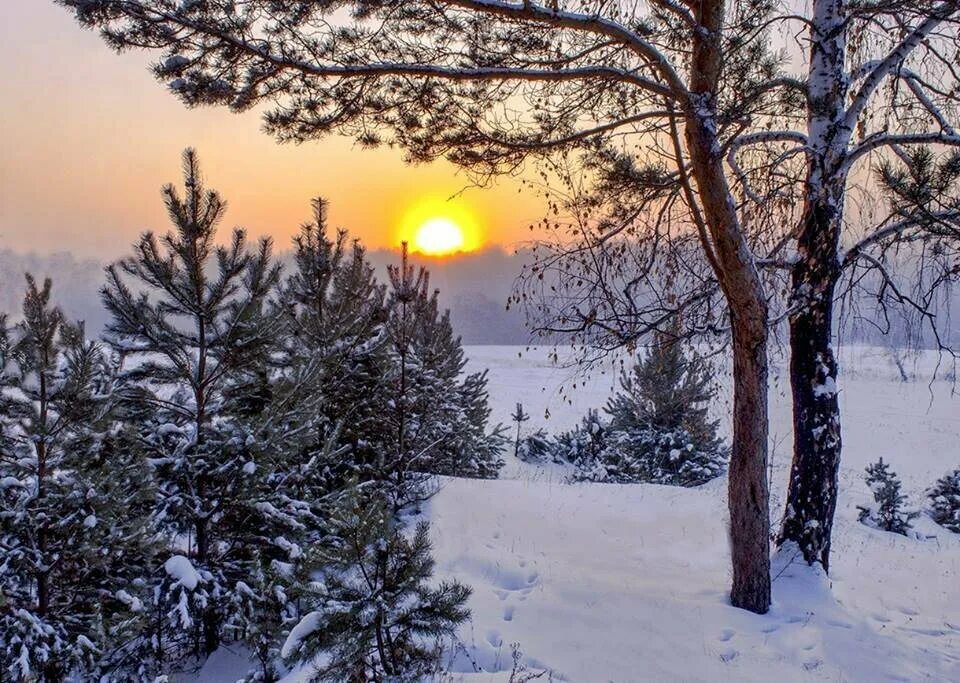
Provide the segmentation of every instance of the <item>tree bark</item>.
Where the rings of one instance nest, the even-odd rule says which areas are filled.
[[[703,247],[708,256],[728,305],[733,339],[734,373],[733,439],[728,481],[732,575],[731,601],[734,606],[764,614],[770,606],[770,539],[767,470],[768,417],[767,412],[767,302],[754,258],[738,216],[724,170],[715,117],[716,102],[723,62],[721,37],[724,20],[723,0],[709,0],[696,5],[696,19],[705,30],[697,33],[693,45],[690,72],[691,97],[684,114],[684,132],[691,176],[695,181],[704,219]]]
[[[733,574],[731,601],[733,606],[764,614],[769,608],[771,596],[769,553],[770,543],[769,500],[767,474],[768,415],[767,410],[767,339],[766,326],[742,325],[732,311],[734,327],[733,338],[734,405],[732,450],[728,478],[731,550]]]
[[[833,305],[836,285],[840,272],[836,249],[840,230],[838,208],[828,203],[811,202],[807,210],[799,243],[800,258],[792,273],[792,303],[798,308],[789,320],[791,356],[790,373],[793,408],[794,448],[784,518],[777,545],[795,541],[809,565],[819,561],[828,572],[833,520],[836,505],[839,464],[841,455],[841,432],[837,386],[838,366],[832,344]]]
[[[830,541],[837,495],[838,471],[841,452],[840,420],[836,384],[838,369],[832,343],[833,302],[841,270],[838,254],[842,225],[846,176],[844,164],[852,131],[846,123],[848,82],[846,74],[846,9],[844,0],[814,0],[811,33],[808,116],[808,163],[805,206],[797,242],[797,258],[792,270],[790,332],[791,357],[790,372],[793,407],[794,448],[785,512],[777,544],[796,542],[808,564],[819,562],[829,570]]]

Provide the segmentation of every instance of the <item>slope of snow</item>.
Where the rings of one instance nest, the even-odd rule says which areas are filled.
[[[924,514],[915,523],[922,540],[880,532],[857,523],[857,508],[871,496],[863,480],[863,466],[882,456],[902,478],[910,503],[922,509],[927,486],[960,463],[960,400],[951,383],[926,381],[937,360],[928,354],[914,359],[918,381],[903,383],[883,349],[846,349],[838,388],[843,416],[844,455],[830,578],[811,570],[786,551],[774,557],[774,609],[760,617],[730,607],[725,482],[722,478],[694,490],[647,485],[565,484],[560,467],[537,468],[511,459],[500,481],[446,479],[423,513],[431,523],[438,578],[456,578],[472,586],[472,620],[461,629],[462,649],[450,657],[451,681],[506,681],[510,679],[511,645],[517,642],[531,671],[550,669],[554,680],[628,683],[638,681],[864,681],[960,681],[960,536],[937,526]],[[589,408],[601,408],[617,376],[612,370],[583,379],[550,363],[547,350],[512,347],[469,347],[470,370],[488,368],[494,420],[506,423],[518,400],[532,416],[523,432],[543,427],[553,432],[572,426]],[[790,459],[790,409],[787,378],[780,363],[771,376],[771,508],[774,524],[780,516]],[[216,683],[236,680],[235,658],[223,657],[188,679]],[[720,419],[729,412],[729,392],[724,390],[714,409]],[[298,671],[285,681],[309,681],[309,671]],[[577,383],[567,403],[556,392]]]
[[[938,361],[933,354],[920,354],[911,360],[918,381],[903,383],[886,350],[853,347],[844,350],[839,392],[843,416],[844,448],[831,577],[827,578],[798,563],[788,551],[774,558],[774,609],[766,616],[755,616],[727,606],[729,576],[724,479],[697,489],[562,483],[562,472],[511,462],[505,474],[518,480],[491,482],[448,480],[429,508],[439,569],[474,586],[472,625],[462,634],[469,648],[453,664],[470,681],[472,669],[510,669],[510,644],[517,642],[530,661],[570,680],[777,681],[960,681],[960,539],[922,515],[915,524],[924,541],[873,530],[857,522],[857,506],[870,499],[862,469],[882,455],[902,479],[910,504],[923,509],[926,489],[943,473],[960,465],[960,399],[950,381],[928,381]],[[521,400],[532,418],[523,431],[544,427],[552,432],[571,427],[590,407],[602,408],[617,377],[616,365],[582,379],[550,363],[549,350],[474,346],[467,351],[476,367],[488,367],[495,420],[507,422],[515,403]],[[791,441],[789,386],[782,362],[771,371],[771,509],[774,525],[779,517],[789,469]],[[721,419],[729,409],[729,388],[725,385],[714,410]],[[557,393],[576,382],[569,402]]]
[[[518,642],[531,667],[551,668],[558,679],[574,681],[766,681],[960,681],[960,539],[940,533],[937,541],[918,541],[876,532],[857,523],[849,510],[842,510],[836,549],[837,565],[829,580],[804,566],[788,551],[775,558],[774,609],[761,617],[727,605],[729,574],[723,481],[697,489],[589,484],[564,485],[541,480],[484,482],[448,479],[429,507],[438,573],[472,584],[472,623],[460,634],[468,648],[452,666],[463,680],[473,680],[470,671],[509,671],[511,643]]]

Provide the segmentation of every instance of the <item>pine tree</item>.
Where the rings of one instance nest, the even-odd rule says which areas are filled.
[[[544,429],[538,429],[537,431],[524,437],[520,442],[517,452],[517,456],[521,461],[533,463],[543,463],[553,458],[555,452],[554,441]]]
[[[114,680],[146,679],[150,672],[137,661],[148,585],[146,579],[155,546],[149,515],[153,506],[149,472],[136,450],[134,440],[118,419],[114,367],[98,344],[85,340],[83,326],[68,323],[58,308],[51,305],[51,281],[40,287],[28,274],[22,321],[0,345],[4,370],[6,423],[0,467],[0,648],[4,672],[16,680],[60,681],[69,675]]]
[[[633,366],[629,373],[623,371],[620,381],[621,391],[608,401],[605,411],[609,417],[603,451],[596,461],[584,461],[575,478],[620,482],[647,482],[694,487],[720,475],[724,468],[728,455],[717,435],[718,422],[708,419],[709,404],[715,396],[714,377],[710,366],[697,353],[686,354],[673,333],[659,333],[648,355]]]
[[[168,643],[155,634],[158,650],[188,646],[196,652],[211,653],[218,646],[233,584],[247,574],[250,552],[248,530],[261,528],[261,510],[253,505],[257,488],[256,441],[236,419],[238,411],[225,408],[240,387],[263,379],[265,351],[272,341],[270,326],[263,319],[264,304],[280,273],[272,263],[270,240],[262,240],[255,252],[248,251],[245,231],[235,228],[227,246],[215,246],[215,232],[226,205],[216,192],[204,190],[195,153],[189,149],[183,154],[185,189],[183,198],[173,186],[163,188],[164,202],[175,230],[160,238],[147,231],[135,246],[135,255],[109,267],[102,299],[112,317],[107,329],[108,339],[116,350],[131,360],[123,373],[132,402],[144,413],[139,432],[156,470],[160,490],[158,514],[171,541],[186,542],[189,562],[200,580],[187,583],[166,574],[161,594],[173,602],[157,611],[168,613],[180,628],[167,629]],[[181,614],[186,605],[197,608],[199,615]],[[183,601],[183,591],[197,593]],[[247,399],[263,401],[242,390]]]
[[[302,407],[297,420],[301,434],[294,449],[291,475],[299,478],[303,494],[318,497],[354,478],[371,479],[376,456],[375,450],[382,431],[382,418],[388,411],[388,397],[381,385],[390,364],[383,327],[386,317],[385,288],[377,282],[363,247],[355,240],[348,248],[346,231],[338,230],[333,238],[329,234],[325,202],[319,198],[313,202],[314,220],[304,225],[294,241],[294,271],[280,289],[277,306],[283,326],[281,374],[285,379],[284,392],[297,394],[292,401]],[[335,435],[337,445],[348,445],[349,452],[327,448],[328,440]],[[332,458],[318,457],[324,453],[336,456]]]
[[[598,411],[590,408],[579,424],[572,429],[562,432],[555,437],[552,449],[554,462],[578,465],[586,463],[592,463],[602,456],[606,447],[608,426],[601,418]]]
[[[322,577],[303,598],[310,610],[289,633],[281,652],[288,663],[315,667],[310,680],[325,681],[418,681],[437,673],[441,639],[452,635],[456,627],[470,616],[465,606],[471,589],[456,582],[443,582],[435,589],[428,584],[433,572],[427,523],[419,523],[410,539],[405,535],[386,500],[351,498],[340,508],[335,519],[337,543],[315,549],[315,573]]]
[[[960,533],[960,467],[939,479],[928,495],[931,502],[931,515],[934,521],[955,533]]]
[[[511,415],[511,420],[516,423],[515,449],[514,456],[518,458],[520,454],[521,432],[522,424],[530,419],[530,415],[524,412],[523,406],[521,402],[517,402],[515,411]]]
[[[448,311],[440,313],[438,291],[429,289],[429,275],[423,267],[418,269],[409,263],[407,247],[404,242],[400,265],[389,268],[391,288],[387,326],[394,363],[391,375],[387,379],[394,397],[390,429],[396,433],[394,457],[387,465],[401,483],[415,473],[423,473],[495,478],[503,464],[500,454],[506,442],[502,427],[498,425],[488,431],[489,414],[486,373],[474,373],[460,379],[466,363],[460,338],[454,335]]]
[[[911,520],[918,516],[916,512],[909,512],[904,509],[906,498],[901,491],[901,483],[894,472],[890,470],[889,465],[880,458],[877,462],[867,466],[865,479],[873,494],[875,505],[869,506],[859,506],[859,521],[870,526],[906,536],[911,527]]]

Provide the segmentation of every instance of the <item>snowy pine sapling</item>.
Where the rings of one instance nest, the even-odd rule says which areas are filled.
[[[709,418],[709,405],[715,396],[715,379],[711,366],[696,353],[686,353],[678,339],[667,333],[658,333],[647,356],[634,365],[629,373],[623,371],[620,381],[621,390],[604,407],[610,422],[606,425],[604,448],[595,458],[582,461],[574,478],[598,481],[627,482],[646,482],[694,487],[721,475],[726,464],[727,452],[717,435],[718,422]]]
[[[302,599],[306,613],[290,632],[281,651],[287,663],[312,667],[311,681],[418,681],[437,673],[443,639],[452,636],[457,626],[470,616],[465,605],[471,590],[458,582],[443,582],[435,588],[429,585],[433,570],[427,523],[419,523],[409,539],[392,513],[392,502],[353,496],[338,511],[334,521],[336,541],[312,549],[315,572],[321,578],[311,583]]]
[[[0,343],[4,390],[3,449],[0,453],[0,652],[1,679],[59,681],[69,675],[95,679],[104,674],[131,681],[149,677],[139,660],[148,584],[146,580],[155,547],[151,519],[153,495],[150,473],[118,419],[113,366],[99,344],[85,340],[83,326],[68,323],[58,308],[51,305],[51,281],[39,286],[28,274],[22,321]]]
[[[194,150],[183,154],[185,189],[183,197],[172,185],[163,189],[165,205],[175,229],[161,238],[147,231],[136,244],[134,255],[109,267],[102,299],[112,318],[106,329],[108,341],[131,361],[123,372],[132,409],[141,410],[140,438],[153,465],[160,490],[158,514],[172,544],[186,541],[186,553],[201,577],[203,595],[188,603],[203,610],[199,618],[191,618],[196,634],[170,632],[193,650],[208,654],[218,647],[233,582],[249,574],[249,530],[259,530],[261,521],[250,499],[259,472],[250,458],[259,450],[236,416],[269,397],[250,394],[238,404],[236,388],[264,382],[262,364],[274,336],[262,316],[264,304],[280,273],[272,262],[270,240],[263,240],[256,251],[248,250],[245,232],[235,228],[226,247],[215,245],[216,228],[226,208],[218,193],[204,189]]]
[[[385,414],[389,411],[389,395],[382,385],[390,363],[384,326],[387,315],[384,286],[377,282],[363,247],[356,240],[349,247],[347,233],[341,229],[331,236],[327,221],[327,203],[320,198],[313,201],[314,216],[294,239],[294,270],[280,285],[276,304],[278,320],[282,323],[278,370],[291,403],[310,407],[299,414],[289,476],[297,479],[305,495],[322,496],[354,479],[374,479]],[[349,453],[327,450],[327,441],[335,435],[336,442],[349,447]],[[333,458],[324,457],[324,453],[337,455]]]
[[[530,415],[524,412],[523,406],[521,402],[517,402],[515,410],[511,415],[511,420],[516,424],[515,447],[514,457],[519,457],[521,438],[521,430],[522,424],[530,419]]]
[[[931,516],[935,522],[955,533],[960,533],[960,467],[939,479],[928,495],[931,502]]]
[[[554,454],[554,441],[544,429],[539,429],[531,434],[529,434],[520,441],[517,451],[517,457],[524,462],[537,463],[541,463],[546,462],[552,459]]]
[[[916,512],[909,512],[904,509],[906,498],[901,491],[901,483],[894,472],[890,470],[889,465],[880,458],[877,462],[867,466],[865,479],[873,495],[875,504],[870,506],[859,506],[859,521],[875,528],[907,536],[911,526],[911,520],[918,516]]]
[[[557,434],[552,446],[553,460],[559,463],[567,463],[578,465],[588,462],[593,462],[602,457],[606,445],[608,426],[600,416],[599,411],[591,409],[573,429]]]
[[[387,442],[394,447],[385,449],[385,453],[393,452],[385,466],[397,483],[424,473],[495,478],[503,464],[500,454],[507,440],[500,425],[488,430],[489,410],[486,372],[474,373],[459,379],[466,363],[460,338],[454,335],[448,311],[440,313],[438,292],[429,290],[429,275],[424,268],[416,268],[409,261],[407,247],[404,242],[400,264],[389,268],[390,283],[389,312],[386,328],[393,358],[391,373],[386,378],[394,409],[387,414]]]

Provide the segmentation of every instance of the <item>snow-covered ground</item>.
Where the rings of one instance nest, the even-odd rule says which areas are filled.
[[[464,647],[452,661],[451,681],[509,681],[512,645],[517,642],[531,671],[550,669],[554,680],[583,681],[960,681],[960,537],[938,527],[924,515],[915,522],[918,532],[932,537],[921,540],[875,531],[857,522],[856,506],[870,497],[862,476],[864,466],[882,456],[901,477],[912,504],[923,506],[925,489],[960,462],[960,398],[949,381],[928,382],[935,360],[928,355],[916,359],[917,380],[904,384],[884,350],[856,348],[844,353],[840,398],[843,412],[844,459],[831,577],[818,576],[784,552],[775,558],[774,607],[768,615],[756,616],[726,605],[729,578],[724,480],[695,489],[642,485],[564,484],[561,471],[510,462],[501,481],[446,480],[424,512],[431,521],[438,578],[454,577],[473,586],[472,619],[460,632]],[[589,407],[601,407],[612,389],[615,372],[581,379],[549,363],[547,350],[524,351],[517,347],[470,347],[471,368],[488,368],[495,419],[506,423],[518,400],[533,417],[523,428],[555,431],[571,426]],[[781,366],[771,377],[772,512],[779,516],[790,456],[788,383]],[[198,681],[236,680],[225,654],[199,674]],[[716,405],[721,418],[730,405],[726,393]],[[556,392],[577,382],[567,403]],[[309,680],[304,671],[289,680]]]

